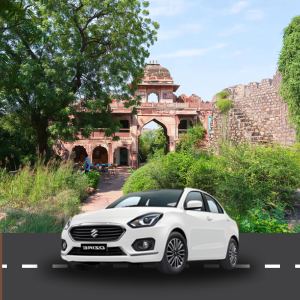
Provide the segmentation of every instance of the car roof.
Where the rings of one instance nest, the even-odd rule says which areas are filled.
[[[184,188],[184,190],[189,192],[190,191],[199,191],[208,195],[214,198],[214,196],[212,196],[208,193],[202,190],[194,188]]]

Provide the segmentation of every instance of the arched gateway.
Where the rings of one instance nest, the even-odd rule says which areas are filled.
[[[59,142],[59,145],[70,151],[77,146],[81,146],[85,148],[92,162],[106,161],[109,163],[116,163],[120,165],[130,166],[134,169],[139,167],[138,141],[144,126],[153,120],[164,128],[167,144],[166,152],[174,150],[180,135],[186,132],[189,127],[197,123],[198,119],[201,120],[207,131],[208,127],[208,116],[211,116],[212,108],[211,103],[202,103],[201,98],[193,94],[192,96],[181,95],[177,97],[174,93],[180,86],[174,83],[169,71],[157,63],[155,64],[150,62],[144,69],[144,77],[141,84],[139,84],[136,94],[141,96],[141,106],[137,107],[138,115],[132,115],[132,109],[124,108],[123,103],[119,103],[115,100],[111,105],[114,118],[120,121],[123,127],[116,135],[120,137],[120,141],[114,141],[110,138],[104,137],[104,133],[99,132],[99,129],[95,129],[92,135],[89,139],[82,139],[74,143],[69,143]],[[150,94],[156,94],[159,103],[147,102]]]

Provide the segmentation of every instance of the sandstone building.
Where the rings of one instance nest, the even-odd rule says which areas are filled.
[[[141,106],[137,107],[138,111],[138,115],[132,115],[132,108],[125,108],[123,103],[114,100],[111,106],[113,113],[113,118],[118,119],[124,127],[115,134],[120,137],[120,141],[114,141],[109,137],[104,137],[104,133],[95,128],[91,137],[87,139],[80,139],[75,142],[64,142],[58,141],[54,148],[56,152],[61,154],[64,151],[70,153],[75,150],[75,161],[84,161],[85,157],[83,153],[87,152],[91,160],[91,163],[115,163],[119,165],[130,166],[134,169],[138,168],[139,164],[139,137],[144,126],[153,121],[162,126],[167,140],[166,152],[174,150],[176,144],[179,140],[180,134],[186,132],[188,128],[195,125],[199,119],[202,122],[208,134],[212,108],[211,103],[203,103],[200,97],[193,95],[189,97],[183,94],[177,97],[174,93],[179,89],[180,85],[175,84],[168,69],[153,61],[148,64],[144,70],[144,77],[139,85],[136,94],[141,96]],[[149,102],[148,97],[154,93],[157,97],[157,103]]]

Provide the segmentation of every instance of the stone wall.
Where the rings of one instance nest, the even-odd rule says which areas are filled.
[[[216,102],[216,96],[212,99],[213,111],[211,125],[211,131],[209,144],[214,147],[217,147],[218,140],[223,136],[238,141],[249,141],[253,143],[274,142],[280,142],[281,144],[290,145],[295,143],[296,130],[294,126],[288,125],[287,110],[288,108],[286,103],[284,103],[279,95],[279,87],[282,77],[278,70],[272,79],[263,79],[260,83],[252,82],[247,85],[239,85],[230,87],[223,90],[228,92],[230,96],[226,98],[233,100],[233,106],[228,113],[228,120],[225,119],[226,123],[224,125],[224,116],[222,112],[217,109]]]

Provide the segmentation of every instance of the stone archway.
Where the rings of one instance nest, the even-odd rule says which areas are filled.
[[[92,154],[92,162],[98,164],[104,164],[108,163],[108,153],[107,149],[102,146],[98,146],[94,148]]]
[[[120,141],[118,142],[113,144],[112,148],[113,162],[119,165],[120,165],[120,155],[122,155],[121,151],[122,152],[124,152],[122,149],[126,148],[127,150],[128,160],[128,164],[124,164],[124,162],[123,165],[128,165],[132,167],[133,167],[133,160],[131,148],[131,144],[128,144]],[[123,160],[121,161],[123,162]]]
[[[157,103],[160,103],[160,94],[157,90],[153,89],[149,91],[148,90],[147,95],[146,102],[149,103],[149,97],[151,94],[155,94],[157,97],[157,101],[158,99]],[[151,101],[150,103],[152,103]]]
[[[88,153],[85,147],[81,145],[76,145],[72,148],[72,152],[74,152],[74,162],[85,162],[85,154]]]
[[[139,143],[139,138],[142,133],[142,128],[149,123],[153,121],[163,127],[164,131],[164,134],[167,142],[165,152],[166,155],[169,151],[170,153],[170,141],[173,141],[173,137],[171,136],[171,132],[169,124],[166,125],[165,122],[166,124],[165,120],[162,119],[164,118],[151,117],[143,118],[143,117],[139,119],[139,127],[137,131],[138,141],[138,145]],[[169,116],[168,118],[170,118]]]
[[[160,125],[165,129],[166,129],[166,135],[171,136],[171,132],[170,125],[165,123],[169,123],[167,122],[163,118],[152,116],[148,117],[138,116],[138,125],[139,125],[137,130],[137,134],[138,136],[142,133],[142,129],[144,126],[152,121],[153,121]],[[170,117],[167,118],[170,119]]]

